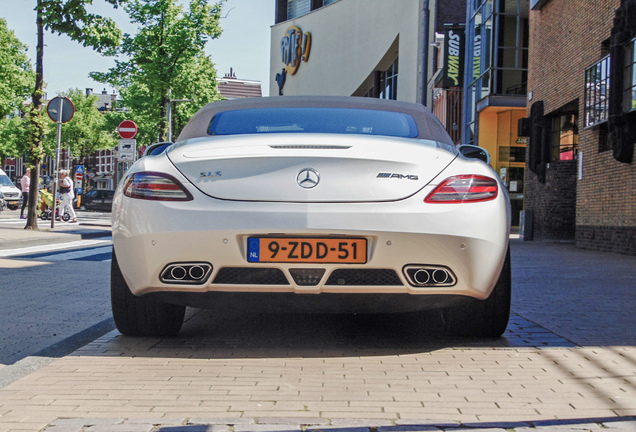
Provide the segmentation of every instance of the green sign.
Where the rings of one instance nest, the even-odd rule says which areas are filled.
[[[463,27],[455,27],[445,26],[445,33],[444,56],[444,63],[443,88],[459,87],[463,86],[464,62],[465,31]]]

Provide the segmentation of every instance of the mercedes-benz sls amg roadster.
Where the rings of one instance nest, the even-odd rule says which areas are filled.
[[[510,207],[506,191],[495,171],[485,162],[462,156],[441,124],[425,107],[417,104],[354,97],[276,97],[217,102],[204,106],[183,129],[176,142],[161,151],[161,145],[132,165],[122,180],[113,199],[113,247],[111,281],[112,310],[118,330],[125,335],[169,336],[179,333],[187,306],[238,311],[242,309],[310,313],[387,313],[440,309],[445,329],[453,335],[499,337],[505,330],[509,319],[511,292],[509,247]]]

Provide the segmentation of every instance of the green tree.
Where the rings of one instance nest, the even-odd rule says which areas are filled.
[[[28,97],[33,87],[34,81],[34,72],[27,55],[27,46],[20,42],[13,31],[8,29],[5,18],[0,18],[0,51],[2,54],[0,57],[0,117],[4,118],[17,112],[23,110],[22,104]]]
[[[33,88],[35,75],[27,55],[27,46],[20,42],[13,31],[8,29],[5,19],[0,18],[0,67],[0,166],[7,157],[15,157],[23,153],[26,134],[24,122],[19,115],[24,109],[23,104],[27,99]]]
[[[27,153],[32,166],[31,175],[32,179],[29,197],[29,209],[26,228],[31,229],[37,229],[37,216],[35,211],[39,179],[40,167],[44,154],[43,140],[47,130],[47,121],[42,112],[42,104],[44,81],[43,65],[44,41],[44,31],[67,35],[72,39],[96,50],[107,54],[113,51],[118,45],[121,39],[121,33],[113,20],[88,12],[86,6],[92,4],[94,0],[36,0],[36,23],[38,39],[36,55],[36,63],[35,86],[32,97],[32,104],[28,114],[28,118],[30,125]],[[129,0],[104,0],[115,7],[125,3]]]
[[[23,155],[26,145],[28,134],[28,122],[23,118],[18,115],[0,119],[0,165],[3,165],[6,158],[14,158]]]
[[[212,5],[209,0],[191,0],[187,10],[176,0],[131,0],[124,7],[132,22],[138,25],[137,35],[124,35],[122,45],[111,55],[118,55],[126,60],[115,60],[116,65],[106,73],[92,72],[91,77],[99,82],[108,83],[117,88],[122,97],[123,105],[130,109],[129,117],[139,125],[138,141],[149,143],[166,140],[168,128],[166,120],[166,105],[169,99],[189,99],[193,102],[181,102],[173,113],[173,126],[182,127],[185,119],[192,115],[196,109],[205,103],[220,99],[216,85],[216,73],[213,63],[204,53],[206,43],[220,35],[219,17],[223,0]]]

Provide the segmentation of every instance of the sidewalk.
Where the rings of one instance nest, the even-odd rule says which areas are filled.
[[[62,221],[55,221],[54,228],[51,228],[51,221],[38,219],[38,230],[25,229],[26,219],[19,219],[19,210],[6,210],[0,213],[0,250],[13,249],[23,247],[60,243],[110,236],[111,228],[110,213],[106,213],[82,211],[77,211],[78,223],[70,223]]]

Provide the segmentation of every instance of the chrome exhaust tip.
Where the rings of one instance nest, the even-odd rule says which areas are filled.
[[[455,275],[448,267],[436,265],[424,265],[412,264],[404,267],[403,272],[410,284],[415,287],[447,287],[454,286],[457,281]]]
[[[160,282],[168,284],[185,284],[198,285],[206,283],[212,271],[213,266],[209,263],[201,262],[185,262],[183,263],[171,263],[165,266],[160,275]]]

